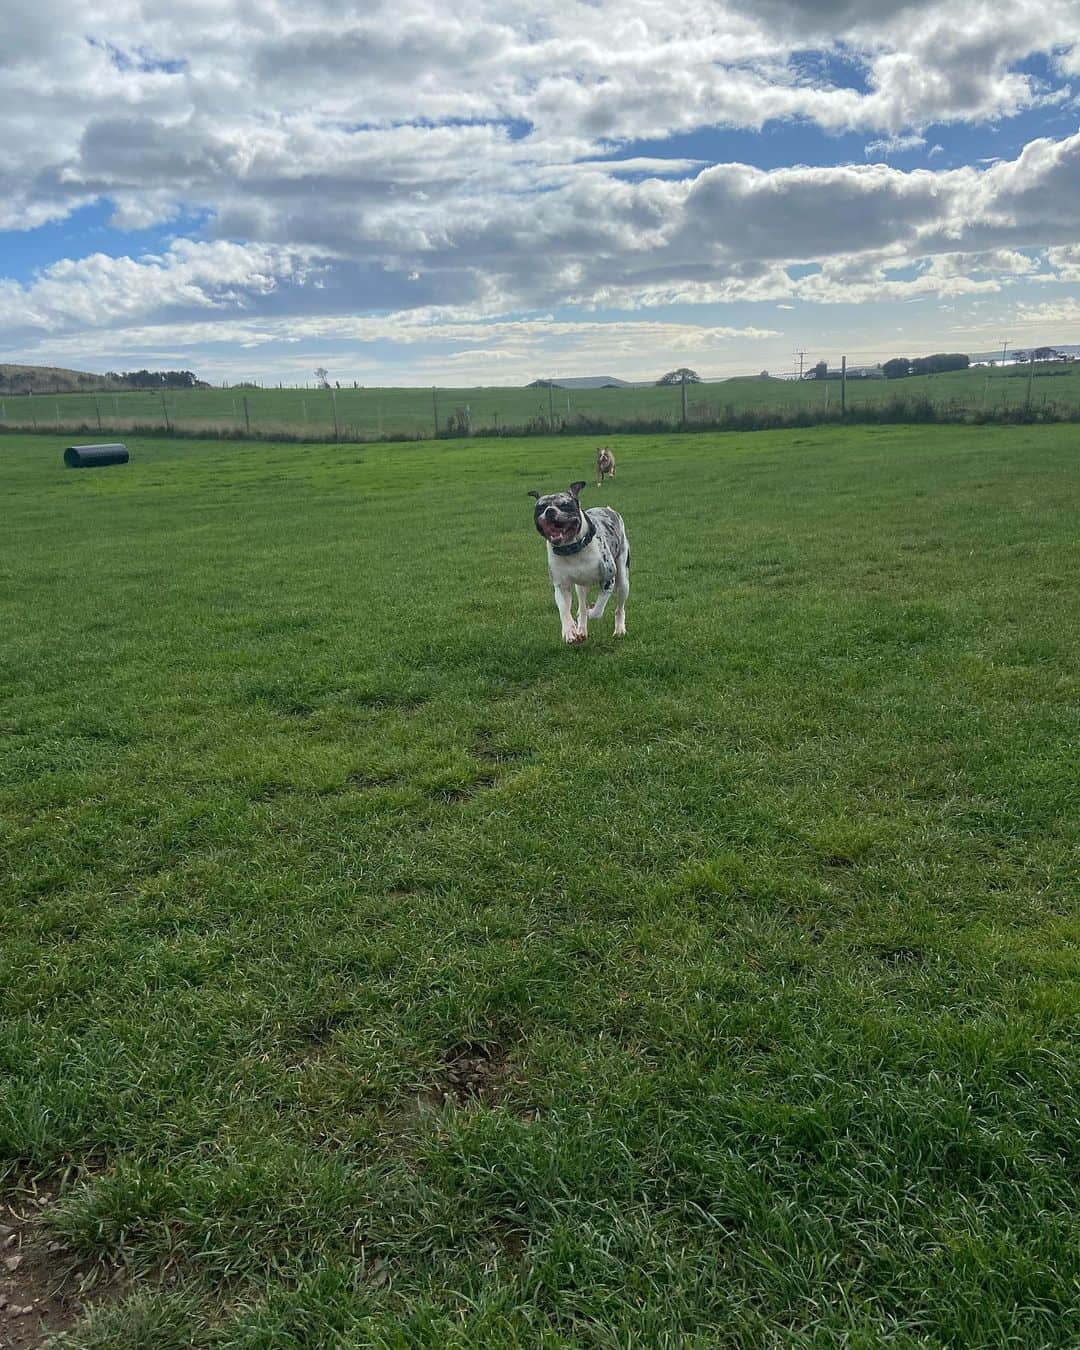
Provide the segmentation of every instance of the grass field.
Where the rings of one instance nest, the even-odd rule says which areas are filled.
[[[612,639],[610,611],[582,649],[563,648],[526,491],[589,476],[592,439],[311,447],[135,440],[127,467],[65,471],[57,439],[0,440],[6,522],[0,546],[0,927],[0,1186],[27,1262],[7,1280],[10,1300],[43,1293],[32,1314],[0,1313],[0,1340],[64,1327],[83,1350],[308,1350],[312,1347],[1054,1347],[1080,1344],[1078,980],[1080,481],[1074,428],[878,428],[634,438],[602,496],[625,513],[635,561],[626,641]],[[96,1279],[75,1310],[61,1294]]]
[[[561,426],[585,417],[612,427],[644,421],[681,423],[681,388],[635,387],[565,391],[500,387],[432,390],[413,388],[340,389],[333,394],[312,389],[197,389],[161,392],[41,395],[30,398],[0,395],[0,427],[61,431],[66,427],[126,433],[147,426],[193,431],[335,438],[335,400],[338,436],[350,440],[388,436],[432,437],[437,414],[440,431],[445,433],[449,419],[464,413],[474,431],[539,424]],[[881,406],[899,398],[928,401],[945,413],[959,408],[976,415],[1023,408],[1028,400],[1028,367],[1014,366],[995,370],[978,369],[897,380],[849,380],[846,393],[848,407]],[[717,422],[736,412],[837,412],[842,397],[838,381],[761,380],[754,378],[687,386],[689,422]],[[1047,408],[1080,410],[1080,364],[1037,365],[1029,402],[1036,413]]]

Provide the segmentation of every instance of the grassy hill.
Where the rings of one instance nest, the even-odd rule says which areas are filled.
[[[57,367],[0,363],[0,392],[28,393],[52,393],[89,392],[118,389],[122,387],[118,382],[103,375]]]

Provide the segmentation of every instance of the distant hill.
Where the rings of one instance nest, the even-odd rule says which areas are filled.
[[[78,392],[118,392],[123,391],[211,387],[188,371],[153,371],[143,370],[122,373],[110,372],[103,375],[54,367],[8,364],[0,364],[0,392],[11,394],[48,394]]]
[[[37,393],[115,391],[127,387],[113,377],[55,367],[9,364],[0,364],[0,389],[14,393]]]
[[[610,376],[594,376],[545,379],[538,379],[525,387],[530,388],[545,388],[552,387],[567,390],[603,388],[610,387],[629,387],[631,382]]]

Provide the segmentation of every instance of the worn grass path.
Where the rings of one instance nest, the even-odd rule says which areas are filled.
[[[592,442],[553,441],[338,448],[136,442],[124,468],[69,472],[43,437],[0,441],[0,929],[0,1172],[9,1197],[35,1177],[61,1191],[44,1219],[54,1264],[122,1271],[72,1333],[71,1345],[113,1350],[446,1346],[1071,1346],[1080,1341],[1077,1021],[1080,474],[1073,428],[878,429],[628,440],[604,499],[625,513],[635,556],[627,641],[613,641],[609,613],[582,650],[563,648],[526,491],[589,476]]]

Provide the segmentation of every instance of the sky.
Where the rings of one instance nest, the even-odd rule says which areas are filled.
[[[518,385],[543,377],[605,375],[643,381],[685,364],[710,377],[888,357],[1080,342],[1080,0],[576,0],[363,0],[169,0],[14,0],[0,9],[0,360],[90,370],[187,369],[210,381],[313,382],[315,367],[360,385]]]

